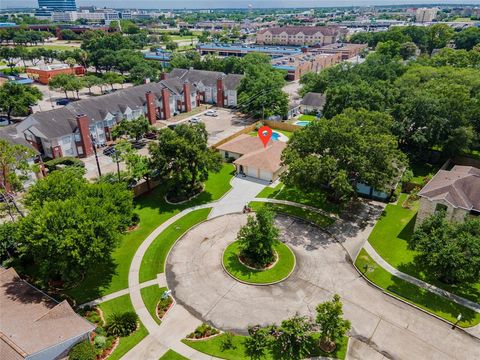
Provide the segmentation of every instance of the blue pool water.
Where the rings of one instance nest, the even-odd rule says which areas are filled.
[[[277,141],[279,140],[280,136],[281,135],[277,132],[272,132],[272,140]]]
[[[298,121],[294,123],[296,124],[294,125],[302,126],[306,126],[310,124],[310,121]]]

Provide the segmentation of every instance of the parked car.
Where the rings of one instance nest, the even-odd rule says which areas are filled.
[[[103,154],[109,156],[113,156],[116,152],[115,147],[116,146],[112,145],[107,147],[103,150]]]
[[[71,102],[70,99],[66,98],[61,98],[63,99],[59,99],[56,101],[56,105],[61,105],[63,106],[69,104]]]
[[[217,117],[218,115],[218,113],[214,110],[209,110],[204,114],[207,116]]]
[[[193,123],[191,124],[196,124],[201,123],[201,119],[198,117],[193,117],[189,119],[188,122]]]
[[[144,135],[144,138],[151,140],[153,140],[157,139],[157,134],[154,132],[149,132]]]

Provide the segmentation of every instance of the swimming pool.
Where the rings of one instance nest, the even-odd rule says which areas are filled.
[[[297,121],[296,120],[295,125],[301,126],[305,126],[309,125],[311,121]]]
[[[273,131],[272,134],[272,140],[277,141],[278,141],[281,136],[280,133]]]

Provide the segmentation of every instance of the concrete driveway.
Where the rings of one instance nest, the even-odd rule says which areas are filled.
[[[292,275],[282,283],[270,286],[255,286],[241,284],[225,274],[221,266],[221,259],[224,248],[235,239],[239,228],[246,223],[247,216],[242,214],[232,214],[215,218],[201,224],[185,235],[174,247],[167,260],[167,282],[178,302],[186,307],[193,315],[223,330],[231,330],[244,333],[249,325],[277,323],[296,313],[314,316],[316,304],[331,298],[334,293],[340,294],[344,305],[345,316],[352,321],[351,335],[369,346],[361,350],[355,345],[356,354],[382,354],[388,358],[399,359],[480,359],[480,342],[458,330],[452,330],[449,325],[392,298],[367,284],[346,260],[348,256],[343,247],[322,230],[298,220],[282,216],[277,217],[276,221],[281,230],[282,240],[290,246],[296,255],[297,265]]]

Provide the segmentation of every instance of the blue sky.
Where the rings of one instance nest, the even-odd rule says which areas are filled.
[[[399,0],[395,1],[381,0],[221,0],[125,0],[77,0],[77,5],[91,5],[111,7],[164,8],[222,8],[229,7],[246,8],[248,4],[252,4],[254,8],[269,7],[310,7],[333,6],[372,5],[378,5],[393,4],[397,5],[404,4],[423,4],[432,3],[443,4],[454,3],[458,4],[462,3],[475,4],[480,5],[480,0],[458,0],[454,1],[450,0],[439,0],[435,1],[421,0]],[[37,1],[35,0],[0,0],[0,7],[37,7]]]

